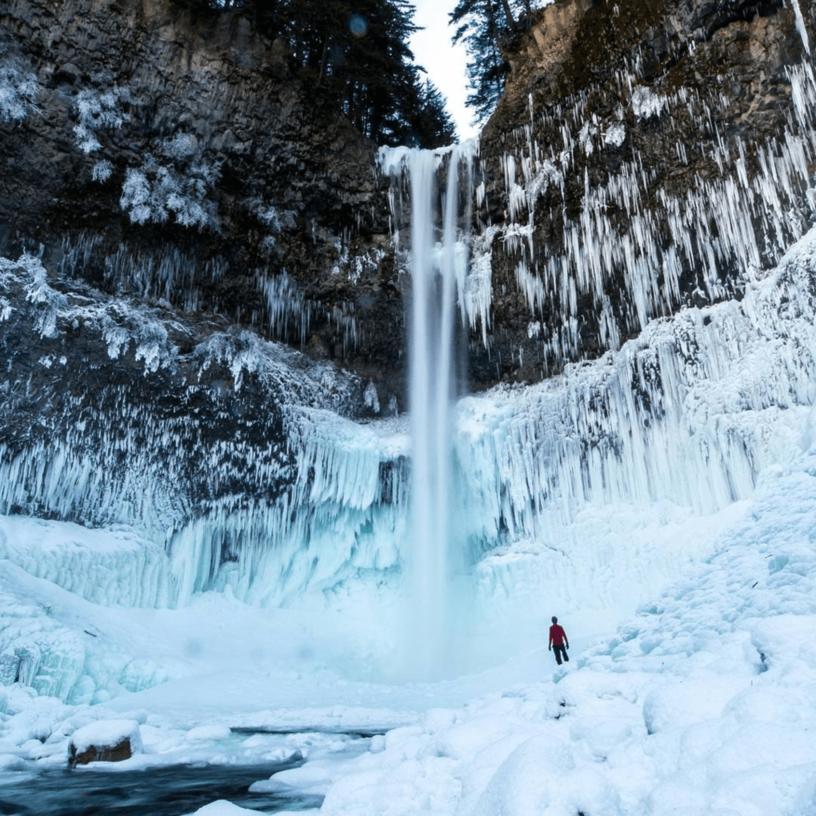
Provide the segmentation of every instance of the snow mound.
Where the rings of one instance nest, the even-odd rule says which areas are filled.
[[[226,800],[218,800],[207,805],[197,810],[187,816],[240,816],[243,814],[255,814],[261,812],[240,807]]]
[[[816,549],[816,437],[812,424],[806,452],[796,462],[763,475],[750,513],[719,538],[713,554],[622,626],[617,637],[579,657],[578,666],[547,681],[474,701],[465,708],[427,714],[419,725],[390,731],[379,748],[356,760],[329,788],[321,813],[368,816],[442,814],[574,816],[577,812],[619,816],[675,816],[680,813],[785,816],[815,812],[816,794],[816,703],[811,692],[816,682]]]
[[[174,601],[174,585],[169,570],[169,560],[160,546],[128,530],[112,530],[92,529],[68,522],[56,522],[17,516],[0,516],[0,559],[7,559],[36,577],[45,579],[88,600],[105,605],[165,607]]]

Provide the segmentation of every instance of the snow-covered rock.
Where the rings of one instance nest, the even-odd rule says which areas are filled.
[[[99,720],[80,728],[72,735],[69,746],[69,762],[72,766],[94,762],[116,762],[128,759],[142,750],[141,734],[138,721],[119,719],[117,720]]]

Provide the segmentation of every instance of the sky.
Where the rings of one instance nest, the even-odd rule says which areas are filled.
[[[457,0],[415,0],[416,11],[415,23],[425,29],[416,33],[412,39],[411,45],[418,63],[426,68],[430,77],[447,99],[448,109],[456,124],[459,138],[464,139],[476,134],[477,130],[472,123],[472,114],[464,102],[467,96],[466,53],[463,45],[453,46],[450,39],[452,30],[448,25],[448,15]]]

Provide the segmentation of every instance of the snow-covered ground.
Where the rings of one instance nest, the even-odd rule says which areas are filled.
[[[538,683],[519,684],[459,708],[427,712],[418,723],[393,731],[330,785],[322,811],[329,814],[476,814],[508,816],[598,814],[761,816],[816,813],[816,493],[816,438],[809,438],[807,454],[793,464],[766,474],[745,518],[719,538],[713,555],[675,582],[620,629],[616,638],[579,656],[576,666]],[[309,766],[281,775],[293,781],[308,773]]]
[[[332,814],[547,815],[709,814],[751,816],[816,813],[816,421],[803,429],[801,457],[764,473],[756,493],[713,541],[711,554],[687,569],[619,628],[616,635],[592,647],[574,635],[573,662],[566,671],[556,671],[542,644],[493,670],[444,682],[387,684],[346,679],[300,655],[300,670],[278,668],[274,628],[254,632],[264,617],[259,611],[224,598],[204,597],[189,610],[105,609],[97,637],[110,635],[137,651],[139,630],[158,662],[175,653],[181,679],[92,706],[71,706],[13,684],[2,692],[1,765],[9,779],[26,768],[64,763],[70,735],[95,720],[138,721],[144,751],[111,770],[181,762],[258,762],[303,753],[307,764],[275,775],[273,787],[326,795],[321,812]],[[49,616],[86,625],[82,615],[98,607],[5,564],[4,578],[21,590],[51,592]],[[340,731],[392,729],[371,739],[366,751],[348,751],[351,739]],[[249,735],[231,732],[228,726],[289,728],[298,733]],[[188,642],[195,617],[208,622],[197,647]],[[269,655],[251,654],[268,640]]]

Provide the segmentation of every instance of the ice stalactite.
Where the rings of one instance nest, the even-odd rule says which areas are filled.
[[[498,389],[460,403],[457,448],[472,542],[477,553],[504,541],[536,541],[562,545],[570,541],[569,528],[582,508],[624,505],[645,507],[668,501],[696,514],[712,512],[751,495],[758,473],[798,451],[800,433],[816,403],[816,337],[813,320],[816,304],[813,278],[816,232],[811,231],[766,280],[749,285],[743,300],[683,311],[671,318],[651,322],[641,336],[595,362],[568,366],[563,375],[529,388]]]
[[[803,14],[798,0],[791,0],[793,10],[795,18],[797,30],[802,40],[803,46],[807,54],[810,55],[811,53],[809,38]]]
[[[725,93],[715,97],[686,86],[662,93],[643,86],[637,62],[618,71],[610,89],[623,104],[604,131],[591,109],[591,93],[577,93],[569,106],[548,107],[539,114],[531,110],[532,122],[505,136],[498,186],[505,213],[505,222],[497,226],[481,208],[485,242],[494,258],[503,253],[515,272],[515,284],[534,321],[549,316],[535,342],[540,345],[543,376],[584,355],[587,336],[597,337],[602,349],[618,349],[622,338],[640,333],[653,318],[673,314],[681,305],[718,302],[738,295],[753,278],[779,261],[786,250],[807,231],[816,216],[812,168],[816,150],[813,68],[809,58],[787,70],[792,104],[778,133],[754,144],[721,133],[717,122],[728,121],[731,102]],[[690,164],[689,153],[694,151],[694,168],[683,191],[665,181],[662,167],[648,164],[634,140],[626,141],[626,118],[668,131],[690,118],[700,133],[699,145],[676,144],[678,168]],[[621,156],[601,182],[592,183],[585,156],[606,151]],[[547,224],[552,237],[546,241],[532,238]],[[806,51],[809,44],[801,14],[796,14]],[[552,136],[550,143],[539,144],[536,133]],[[569,202],[580,199],[580,210],[572,215]],[[482,335],[486,348],[490,347],[490,335]]]
[[[141,306],[120,298],[109,298],[72,279],[50,278],[39,260],[28,256],[15,261],[0,260],[0,294],[6,319],[2,339],[9,361],[0,408],[5,431],[0,441],[0,512],[74,521],[90,527],[126,525],[170,555],[165,583],[150,576],[142,594],[117,590],[116,584],[85,585],[79,561],[93,554],[60,550],[46,556],[38,573],[92,599],[119,604],[172,605],[188,603],[193,593],[230,586],[239,597],[272,604],[310,588],[333,586],[353,573],[393,568],[403,512],[401,428],[386,424],[370,431],[341,416],[364,391],[357,379],[248,332],[213,331],[202,337],[177,313]],[[43,427],[17,426],[42,404]],[[118,552],[121,570],[154,569]],[[32,566],[23,549],[11,542],[7,550],[17,562]],[[82,367],[84,380],[65,378]],[[80,344],[68,343],[68,336],[83,338]]]
[[[407,498],[403,463],[407,454],[407,441],[400,427],[389,424],[362,426],[324,410],[301,409],[294,412],[288,425],[289,445],[296,458],[294,483],[277,502],[224,500],[176,532],[169,546],[172,553],[173,573],[179,581],[179,603],[187,603],[195,592],[229,587],[236,596],[253,603],[276,604],[314,588],[329,589],[349,577],[377,571],[386,572],[399,564],[399,543],[403,540]]]

